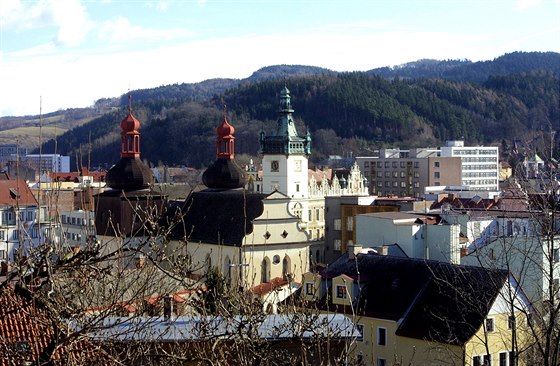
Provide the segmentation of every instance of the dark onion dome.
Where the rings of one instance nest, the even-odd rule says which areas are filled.
[[[148,188],[155,180],[152,172],[140,158],[136,157],[122,157],[107,173],[105,178],[107,186],[114,189],[129,191]]]
[[[242,188],[247,182],[247,175],[245,171],[238,166],[234,159],[234,135],[235,130],[233,126],[229,124],[225,116],[224,119],[216,129],[217,136],[216,143],[216,160],[203,174],[202,179],[205,186],[209,188],[226,189]]]
[[[106,179],[106,184],[111,188],[121,190],[134,190],[148,188],[155,180],[152,171],[140,160],[140,134],[139,132],[140,122],[132,115],[129,95],[129,109],[128,114],[121,122],[121,159],[107,172]]]
[[[247,175],[245,171],[239,167],[234,160],[224,159],[217,159],[203,174],[202,179],[205,186],[209,188],[230,189],[240,188],[244,186],[247,180]]]

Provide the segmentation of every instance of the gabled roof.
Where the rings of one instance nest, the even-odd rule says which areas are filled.
[[[72,362],[80,363],[84,362],[107,365],[116,364],[108,354],[92,343],[84,339],[71,341],[57,348],[65,340],[63,335],[66,331],[63,326],[49,315],[47,311],[43,310],[28,292],[16,286],[7,285],[0,289],[0,336],[2,340],[2,349],[0,353],[0,366],[17,365],[23,364],[23,361],[36,361],[32,364],[66,365]]]
[[[219,190],[207,189],[202,191],[191,193],[182,208],[182,222],[178,224],[173,233],[173,237],[179,240],[185,238],[192,242],[199,242],[237,246],[242,244],[244,236],[252,232],[253,228],[252,221],[263,213],[264,207],[262,201],[267,195],[247,192],[241,189],[231,190]]]
[[[344,274],[353,277],[358,277],[361,289],[356,306],[361,315],[400,322],[396,335],[451,344],[461,345],[468,341],[480,327],[508,277],[507,271],[486,269],[479,267],[460,266],[442,262],[366,254],[356,256],[358,260],[353,260],[344,255],[320,274],[331,278]]]
[[[0,205],[16,205],[16,203],[20,205],[39,205],[25,181],[20,179],[16,179],[14,180],[0,180]]]

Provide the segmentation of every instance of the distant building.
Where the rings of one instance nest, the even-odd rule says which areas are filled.
[[[421,197],[428,186],[468,186],[470,190],[498,192],[498,175],[499,171],[498,156],[498,148],[481,146],[465,147],[463,141],[448,141],[447,145],[438,149],[424,148],[419,148],[407,150],[393,149],[380,149],[379,156],[367,157],[357,157],[356,160],[364,175],[369,176],[370,188],[370,194],[381,196],[394,195],[416,197]]]
[[[381,149],[378,157],[357,157],[356,160],[364,175],[369,176],[369,192],[374,195],[383,196],[396,195],[402,197],[422,197],[427,186],[459,185],[461,181],[461,159],[457,157],[441,157],[437,150],[419,149],[406,150],[390,149]]]
[[[58,154],[29,154],[24,157],[20,157],[20,161],[24,162],[28,165],[35,170],[36,174],[40,175],[44,173],[57,172],[70,172],[70,160],[69,156],[65,156]]]
[[[27,156],[27,148],[20,146],[16,144],[0,144],[0,166],[5,167],[8,161],[16,161],[18,156],[21,160],[21,158]]]

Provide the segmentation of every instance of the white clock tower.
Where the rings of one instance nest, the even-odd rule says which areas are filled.
[[[280,102],[278,114],[277,131],[275,135],[267,136],[261,131],[260,139],[261,151],[263,155],[262,164],[263,174],[262,189],[263,193],[270,193],[276,190],[294,199],[303,199],[308,198],[308,158],[311,148],[311,138],[309,132],[304,136],[298,136],[292,116],[293,110],[290,103],[290,92],[285,86],[280,93]]]

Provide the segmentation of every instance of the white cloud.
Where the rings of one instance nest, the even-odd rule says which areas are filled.
[[[7,30],[21,31],[33,29],[38,29],[53,26],[57,28],[57,33],[54,40],[58,45],[69,46],[75,46],[81,44],[88,32],[92,28],[92,24],[88,19],[85,8],[79,0],[43,0],[36,2],[22,2],[18,0],[3,0],[0,7],[1,15],[1,26]]]
[[[102,40],[106,42],[122,43],[136,40],[141,41],[168,40],[192,35],[193,34],[183,29],[169,29],[163,30],[144,28],[143,27],[131,24],[127,18],[121,16],[113,20],[103,22],[99,27],[98,32],[98,37]]]

